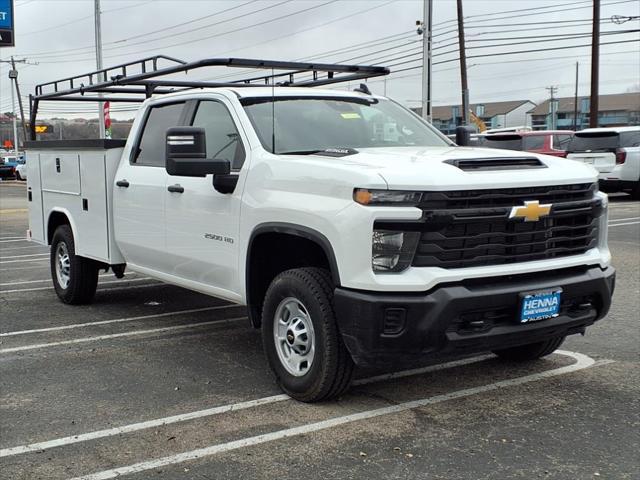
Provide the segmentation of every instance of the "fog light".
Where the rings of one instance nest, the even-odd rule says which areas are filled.
[[[372,267],[375,272],[398,272],[407,268],[412,262],[420,236],[420,232],[403,232],[387,230],[374,230],[372,241]]]

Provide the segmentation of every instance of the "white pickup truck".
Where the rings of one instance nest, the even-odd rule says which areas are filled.
[[[76,77],[37,87],[32,103],[32,126],[40,102],[71,97],[96,101],[96,91],[113,101],[144,89],[144,97],[127,140],[33,141],[27,144],[30,239],[51,246],[51,271],[56,293],[65,303],[80,304],[92,301],[100,269],[110,269],[120,277],[126,268],[163,281],[247,306],[250,324],[261,329],[266,357],[284,392],[301,401],[317,401],[340,395],[349,385],[355,365],[393,368],[444,355],[465,355],[489,350],[510,361],[532,360],[553,352],[569,334],[584,333],[587,327],[607,314],[616,278],[607,244],[607,197],[597,189],[597,172],[590,166],[542,155],[457,146],[416,115],[391,100],[370,93],[364,84],[355,91],[308,88],[388,73],[382,68],[225,59],[199,62],[230,67],[269,68],[271,73],[257,81],[223,83],[156,80],[160,75],[195,69],[194,63],[145,70],[113,76],[93,71],[94,81],[81,87]]]

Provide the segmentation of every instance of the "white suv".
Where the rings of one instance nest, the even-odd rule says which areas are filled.
[[[631,126],[629,127],[603,128],[586,129],[576,133],[569,146],[567,158],[580,161],[594,166],[599,171],[599,182],[602,189],[609,192],[624,191],[629,191],[635,199],[640,199],[640,126]]]

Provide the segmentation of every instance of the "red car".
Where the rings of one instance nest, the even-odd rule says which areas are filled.
[[[574,132],[569,130],[548,130],[544,131],[529,131],[502,133],[488,134],[484,136],[480,146],[488,148],[509,149],[509,150],[526,151],[561,157],[566,157],[567,153],[566,149],[570,141],[573,136]]]

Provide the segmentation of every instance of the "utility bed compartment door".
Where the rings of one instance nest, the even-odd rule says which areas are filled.
[[[42,189],[45,191],[78,195],[80,194],[80,168],[79,155],[72,153],[41,153],[40,158],[42,185]]]
[[[44,226],[43,208],[41,186],[40,163],[40,153],[35,153],[27,152],[26,156],[27,174],[27,194],[29,213],[29,229],[31,233],[31,239],[36,242],[44,244],[47,243]]]
[[[109,245],[109,233],[106,185],[107,179],[105,161],[105,152],[100,151],[96,152],[81,152],[80,172],[81,194],[78,200],[78,213],[76,218],[78,239],[76,243],[78,255],[101,260],[110,258]]]

